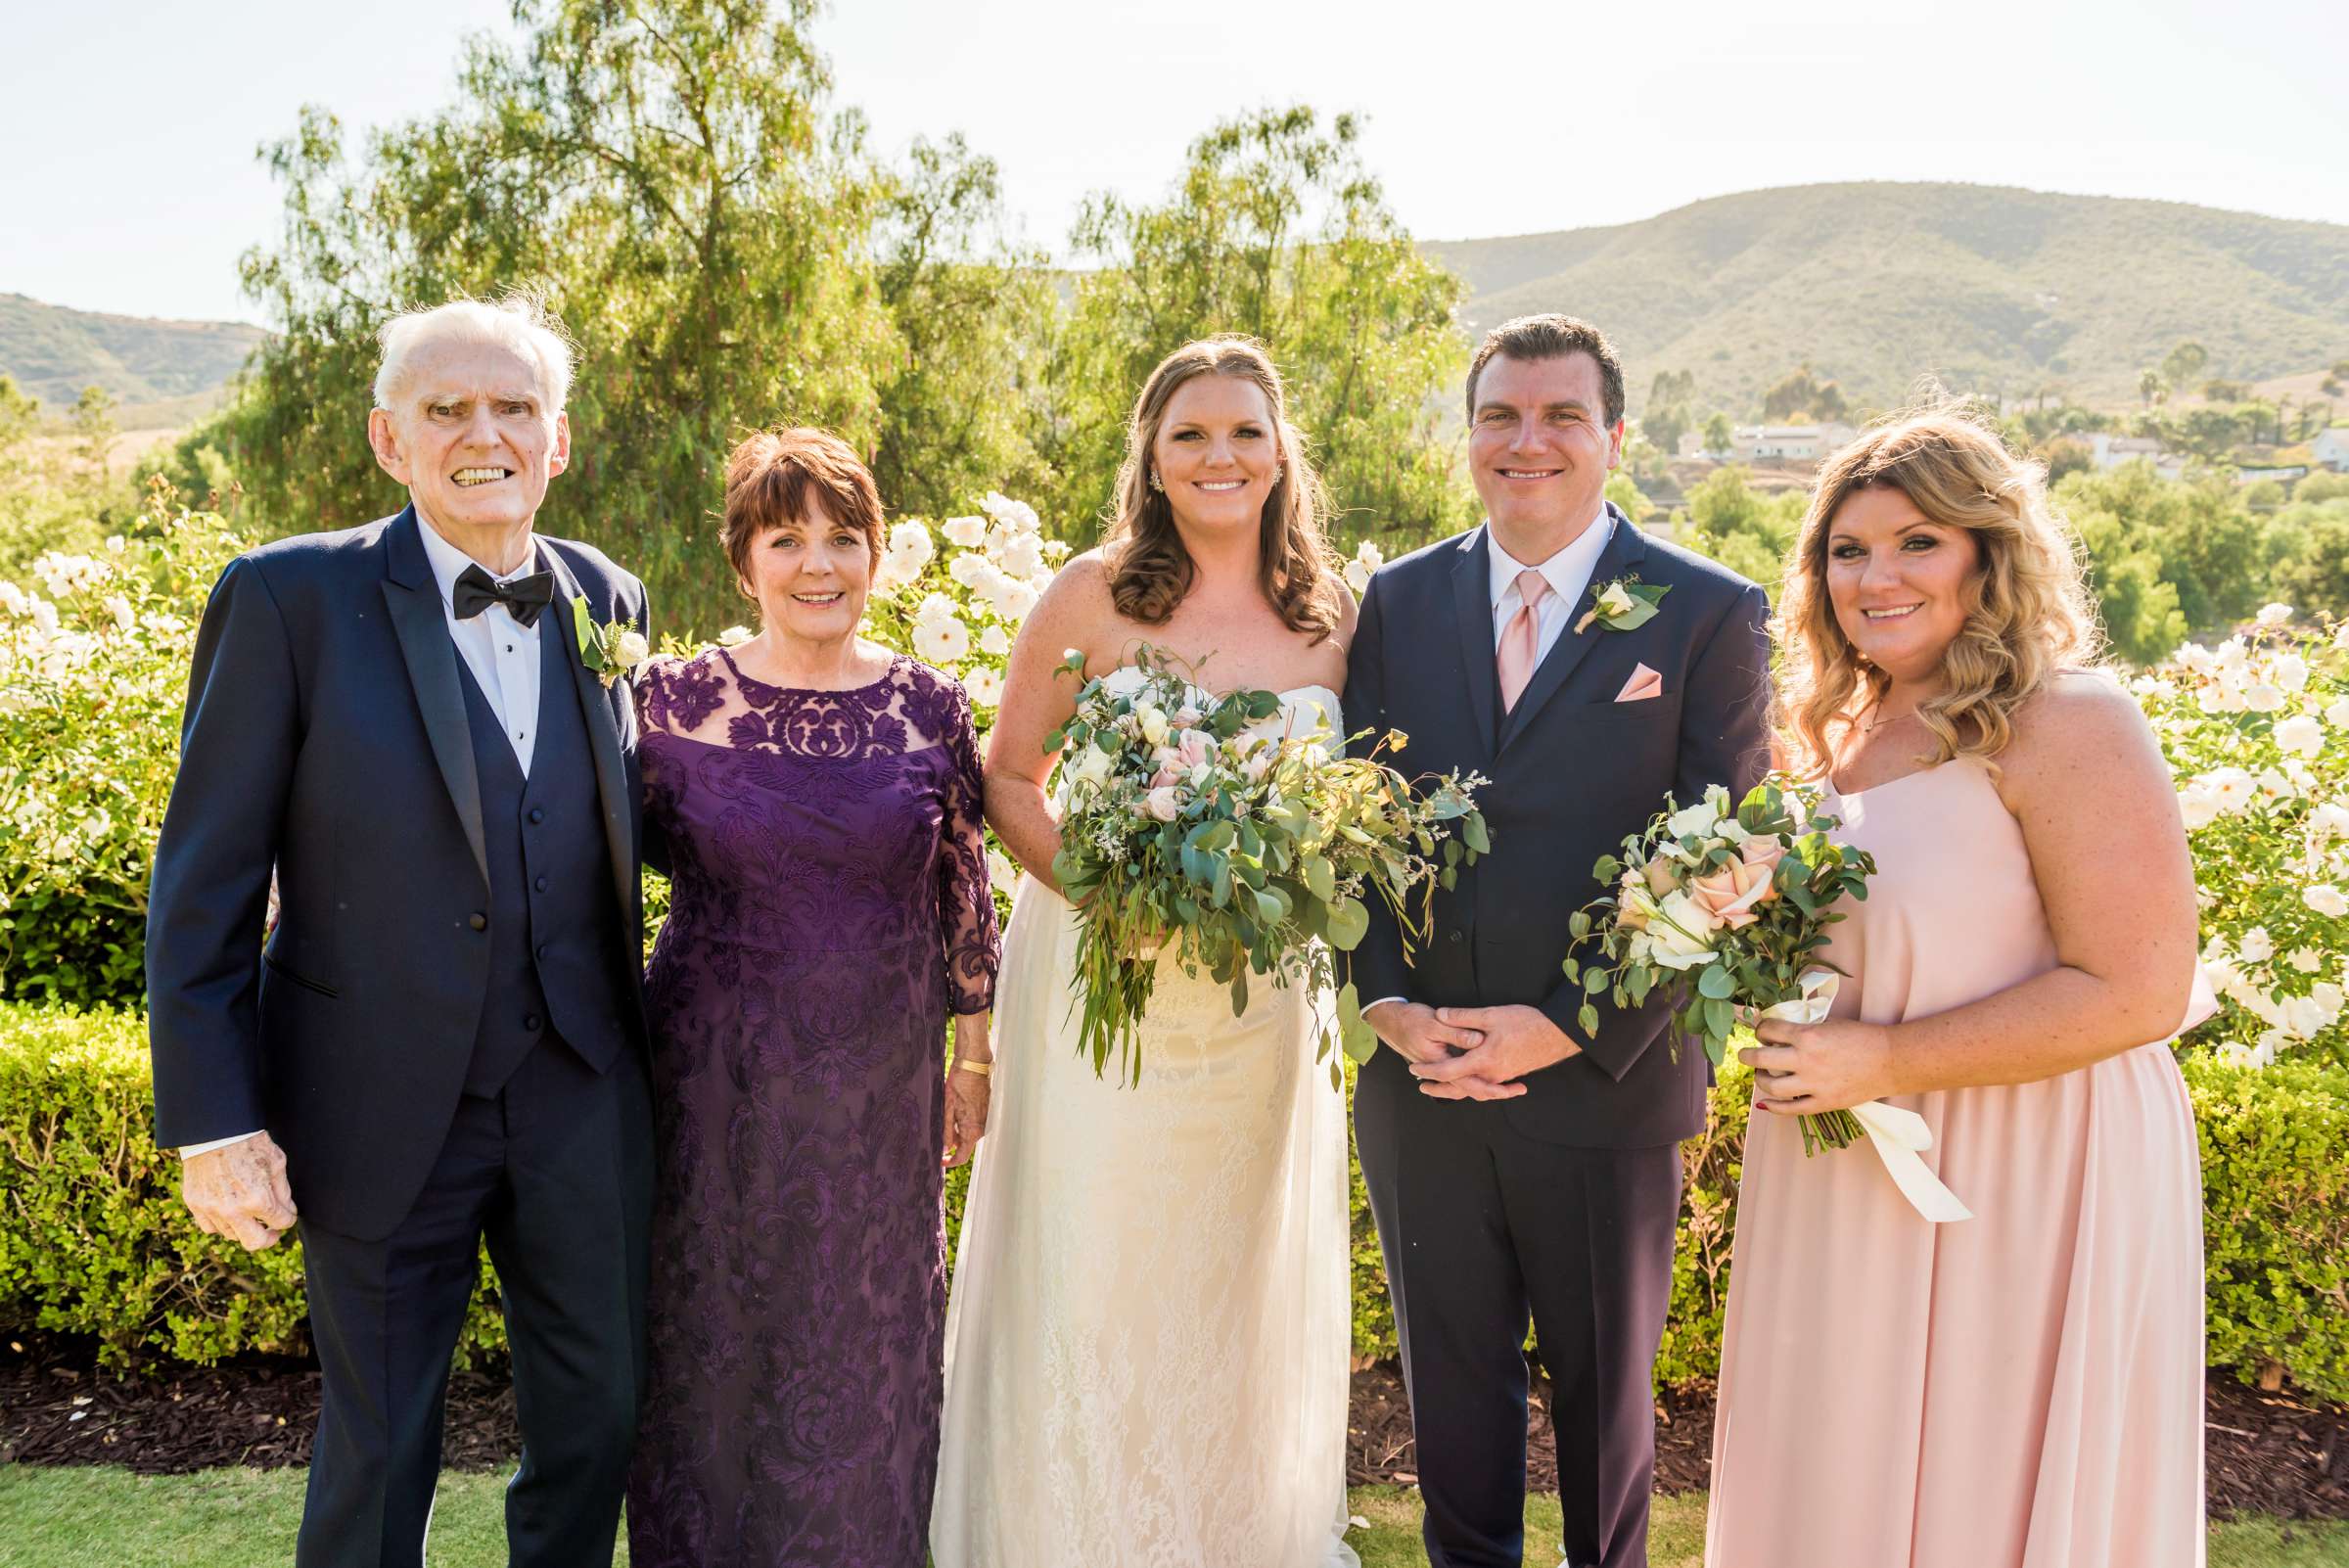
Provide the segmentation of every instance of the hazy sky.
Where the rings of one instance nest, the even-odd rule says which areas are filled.
[[[2247,10],[2173,0],[1882,0],[1768,6],[1690,0],[1591,6],[1561,0],[1248,0],[1210,6],[1168,0],[835,0],[814,30],[836,72],[836,103],[864,109],[884,149],[958,129],[1002,164],[1009,203],[1031,240],[1059,249],[1081,197],[1100,188],[1152,197],[1169,186],[1188,140],[1222,115],[1295,101],[1365,115],[1367,158],[1405,222],[1425,238],[1490,236],[1635,220],[1713,194],[1843,178],[1948,179],[2185,202],[2349,223],[2349,9],[2336,0],[2279,0]],[[62,8],[0,0],[0,290],[92,310],[260,320],[237,290],[237,255],[277,234],[280,195],[253,150],[290,130],[301,103],[323,103],[353,126],[393,122],[444,103],[453,86],[456,40],[467,30],[509,26],[499,0],[408,0],[373,7],[301,0],[82,0]]]

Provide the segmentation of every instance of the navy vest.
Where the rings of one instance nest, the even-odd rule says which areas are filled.
[[[626,993],[622,917],[615,900],[589,735],[563,639],[568,626],[551,611],[537,628],[542,658],[537,735],[528,777],[463,656],[458,663],[479,779],[490,888],[487,930],[491,950],[488,984],[464,1088],[469,1095],[493,1096],[537,1043],[554,1034],[598,1071],[608,1067],[625,1043]]]

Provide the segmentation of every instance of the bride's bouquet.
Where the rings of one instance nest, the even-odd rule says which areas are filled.
[[[1083,683],[1073,717],[1045,743],[1061,752],[1067,803],[1052,872],[1081,916],[1073,1003],[1082,1007],[1080,1045],[1102,1075],[1113,1052],[1128,1083],[1139,1074],[1139,1030],[1163,956],[1229,988],[1235,1017],[1246,1008],[1250,975],[1337,991],[1336,1036],[1358,1062],[1376,1047],[1352,983],[1336,989],[1332,951],[1355,948],[1368,929],[1367,896],[1383,899],[1404,928],[1406,955],[1428,927],[1435,888],[1491,846],[1474,801],[1478,774],[1410,781],[1378,758],[1403,749],[1405,737],[1390,731],[1366,757],[1346,758],[1323,722],[1307,733],[1272,735],[1251,730],[1282,712],[1277,694],[1250,689],[1214,699],[1174,670],[1172,661],[1144,646],[1135,664],[1144,677],[1133,689],[1115,689],[1100,677]],[[1082,656],[1073,652],[1061,671],[1083,680]],[[1328,1058],[1333,1040],[1325,1023],[1317,1059]]]
[[[1597,956],[1563,966],[1589,996],[1608,992],[1618,1006],[1636,1006],[1659,988],[1675,992],[1676,1035],[1700,1037],[1710,1059],[1719,1067],[1739,1009],[1801,1024],[1824,1019],[1840,977],[1813,955],[1829,941],[1828,927],[1845,917],[1829,907],[1842,896],[1865,900],[1874,859],[1830,836],[1840,821],[1819,813],[1817,790],[1784,775],[1772,775],[1731,808],[1727,788],[1713,785],[1697,804],[1681,809],[1672,798],[1645,829],[1624,840],[1624,853],[1601,858],[1593,874],[1613,890],[1571,918],[1571,936],[1595,945]],[[1846,1147],[1865,1130],[1851,1111],[1801,1118],[1807,1150]],[[1586,1000],[1579,1018],[1586,1031],[1596,1031],[1596,1009]]]

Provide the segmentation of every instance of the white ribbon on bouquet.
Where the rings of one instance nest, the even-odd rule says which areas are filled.
[[[1920,1158],[1920,1151],[1933,1147],[1933,1132],[1919,1114],[1876,1100],[1850,1107],[1849,1112],[1861,1125],[1896,1185],[1920,1216],[1935,1224],[1969,1220],[1973,1214]],[[1802,995],[1763,1010],[1760,1017],[1804,1026],[1815,1025],[1826,1019],[1839,991],[1841,976],[1830,970],[1814,969],[1801,976]]]

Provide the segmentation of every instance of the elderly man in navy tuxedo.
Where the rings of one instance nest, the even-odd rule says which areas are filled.
[[[1768,608],[1762,589],[1700,556],[1646,536],[1603,495],[1624,442],[1623,370],[1612,346],[1589,322],[1545,314],[1507,321],[1485,338],[1468,372],[1469,463],[1487,517],[1479,528],[1396,561],[1376,575],[1363,598],[1345,697],[1350,729],[1406,732],[1414,768],[1486,774],[1479,800],[1497,849],[1435,896],[1431,937],[1412,965],[1391,914],[1377,905],[1352,970],[1383,1048],[1361,1069],[1356,1100],[1359,1154],[1384,1251],[1415,1428],[1428,1554],[1435,1568],[1514,1568],[1521,1558],[1529,1314],[1541,1362],[1551,1378],[1566,1560],[1574,1568],[1635,1568],[1644,1562],[1654,1439],[1650,1378],[1668,1303],[1681,1176],[1677,1144],[1703,1127],[1706,1056],[1672,1039],[1662,997],[1620,1011],[1566,979],[1570,915],[1600,892],[1592,866],[1675,796],[1686,804],[1717,783],[1741,796],[1767,766]],[[1610,611],[1662,592],[1652,619]]]
[[[239,557],[214,586],[195,652],[180,765],[155,861],[147,955],[158,1140],[184,1155],[183,1195],[199,1225],[259,1249],[298,1225],[325,1394],[295,1561],[324,1567],[420,1562],[438,1470],[445,1382],[485,1239],[508,1326],[525,1455],[506,1497],[511,1561],[552,1568],[610,1562],[641,1387],[651,1134],[640,973],[639,808],[631,693],[603,650],[613,627],[647,628],[644,587],[591,547],[535,532],[541,500],[570,458],[570,345],[538,308],[461,300],[389,323],[367,434],[379,464],[409,493],[404,511],[363,527],[280,540]],[[273,874],[280,913],[262,936]]]

